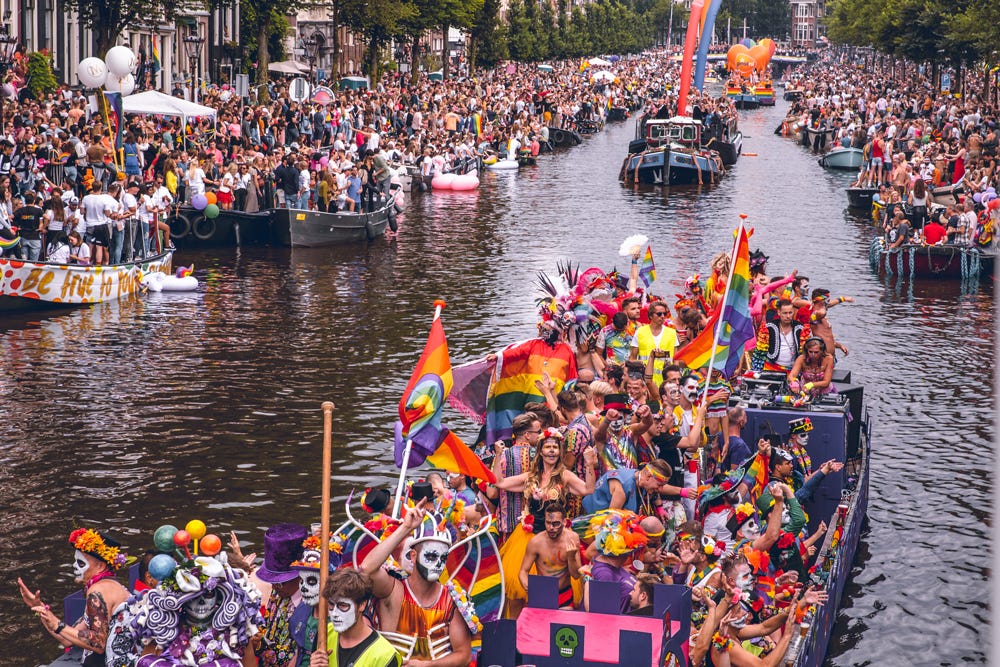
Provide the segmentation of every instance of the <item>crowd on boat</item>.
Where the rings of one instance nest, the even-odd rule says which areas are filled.
[[[859,69],[853,61],[828,59],[795,74],[802,95],[792,104],[783,129],[806,129],[817,152],[853,149],[861,154],[861,166],[851,188],[872,190],[873,215],[891,248],[907,243],[990,248],[994,242],[996,199],[1000,176],[997,161],[1000,112],[973,80],[967,81],[963,98],[941,90],[929,77],[930,71],[915,76],[908,65],[893,69],[883,66]]]
[[[9,251],[20,221],[26,225],[18,253],[29,259],[43,258],[50,243],[65,246],[60,230],[77,231],[93,260],[115,261],[127,256],[130,244],[143,254],[152,245],[170,247],[169,231],[163,223],[170,208],[208,195],[219,209],[252,212],[284,206],[325,211],[361,212],[382,206],[390,198],[392,178],[408,171],[427,187],[436,173],[462,173],[482,166],[484,160],[531,158],[553,147],[553,133],[597,131],[611,109],[635,108],[650,89],[664,89],[666,78],[650,76],[658,61],[654,58],[619,59],[609,71],[575,61],[554,64],[546,72],[533,65],[511,64],[478,73],[477,77],[433,81],[422,75],[416,83],[397,73],[387,74],[370,89],[335,91],[331,100],[292,102],[285,81],[270,85],[271,101],[246,105],[228,86],[207,88],[199,101],[215,110],[216,117],[188,118],[185,127],[176,117],[125,115],[118,149],[109,118],[92,110],[82,92],[65,88],[38,101],[17,94],[25,74],[19,61],[7,79],[0,157],[0,231]],[[49,213],[58,198],[69,204],[76,197],[87,221],[78,231],[63,222],[63,209]],[[96,184],[101,185],[100,195],[118,200],[116,207],[90,210],[82,203]],[[41,221],[24,200],[30,191],[46,215]],[[140,190],[129,199],[135,182]],[[19,218],[14,212],[28,207]]]
[[[690,275],[677,297],[653,293],[643,256],[647,240],[629,238],[621,253],[632,258],[629,273],[561,266],[557,279],[540,276],[539,336],[474,361],[509,384],[492,421],[488,418],[475,449],[483,473],[476,478],[453,470],[421,473],[396,500],[387,489],[366,489],[360,519],[352,517],[322,546],[315,526],[282,523],[264,532],[261,562],[232,534],[228,548],[199,521],[152,530],[152,546],[139,560],[138,579],[130,590],[116,576],[129,563],[124,546],[100,526],[79,528],[69,536],[75,579],[83,585],[86,603],[81,620],[58,618],[52,595],[19,580],[22,598],[54,640],[89,651],[85,665],[161,667],[177,665],[440,665],[462,667],[471,663],[484,621],[521,614],[531,574],[555,579],[560,608],[588,610],[591,582],[613,582],[620,613],[651,616],[655,584],[667,583],[689,587],[693,601],[689,665],[774,665],[826,598],[815,572],[826,523],[807,529],[806,515],[825,476],[841,473],[843,460],[811,461],[807,448],[811,419],[789,413],[786,435],[745,442],[746,411],[728,400],[745,374],[776,372],[799,405],[833,393],[834,353],[848,354],[829,321],[830,307],[854,300],[817,287],[797,271],[773,278],[761,250],[735,257],[719,252],[704,277]],[[745,304],[750,333],[735,371],[714,367],[693,352],[730,294]],[[330,565],[326,588],[319,591],[319,569],[326,548]],[[319,599],[328,600],[330,626],[318,629]],[[486,586],[474,576],[501,575],[506,589]],[[315,648],[319,632],[328,637],[328,652]],[[140,553],[150,539],[136,537]]]

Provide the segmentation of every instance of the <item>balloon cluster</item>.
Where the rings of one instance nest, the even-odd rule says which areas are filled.
[[[196,210],[203,211],[206,218],[213,219],[219,216],[220,210],[217,204],[217,195],[213,192],[208,192],[203,194],[194,195],[191,201],[192,205]]]
[[[771,38],[764,38],[757,42],[749,38],[745,38],[733,46],[727,51],[727,63],[729,71],[735,71],[744,76],[749,76],[752,70],[760,72],[765,70],[776,50],[776,44]]]
[[[175,526],[167,524],[161,526],[154,532],[153,539],[154,547],[161,552],[151,559],[148,566],[149,573],[159,582],[171,576],[177,568],[177,560],[170,553],[176,551],[182,560],[192,560],[191,548],[193,544],[193,555],[197,556],[200,550],[206,556],[216,556],[222,549],[222,541],[217,535],[207,533],[206,525],[201,521],[196,519],[188,522],[183,530],[178,530]]]
[[[115,46],[110,49],[103,60],[96,57],[88,57],[79,62],[77,75],[80,82],[86,88],[99,88],[103,86],[107,92],[119,92],[125,97],[134,91],[136,83],[134,73],[137,69],[138,61],[133,51],[125,46]]]

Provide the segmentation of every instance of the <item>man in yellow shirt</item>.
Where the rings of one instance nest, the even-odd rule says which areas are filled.
[[[646,376],[647,381],[651,379],[659,386],[663,380],[663,370],[673,357],[677,342],[677,334],[676,330],[665,324],[668,314],[667,304],[658,301],[651,304],[648,309],[650,323],[639,327],[631,343],[630,359],[642,361],[645,365],[651,356],[655,359],[653,366],[651,377]]]

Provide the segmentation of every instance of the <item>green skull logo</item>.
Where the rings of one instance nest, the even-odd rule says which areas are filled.
[[[558,630],[554,637],[555,643],[561,657],[566,658],[572,658],[579,643],[579,639],[576,630],[568,627],[563,627]]]

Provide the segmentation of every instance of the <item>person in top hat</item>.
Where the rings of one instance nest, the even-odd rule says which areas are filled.
[[[477,625],[473,610],[462,592],[450,582],[445,586],[440,582],[453,541],[450,523],[442,515],[424,510],[431,504],[426,498],[409,508],[400,526],[368,553],[361,565],[362,571],[372,579],[379,631],[405,656],[407,667],[465,667],[471,662],[471,625]],[[403,582],[390,575],[383,565],[401,544],[406,558],[414,563],[413,573]]]
[[[255,581],[262,594],[262,598],[267,600],[264,612],[265,624],[260,635],[254,638],[252,645],[260,667],[291,667],[297,645],[292,638],[290,620],[295,609],[303,599],[299,589],[299,572],[291,567],[295,561],[301,560],[303,553],[302,543],[309,534],[304,526],[293,523],[281,523],[267,529],[264,538],[264,564],[254,572]]]
[[[310,663],[310,656],[316,651],[318,631],[318,607],[322,591],[320,589],[320,575],[321,559],[320,540],[317,535],[311,535],[302,542],[303,552],[302,558],[292,563],[290,567],[298,573],[299,591],[303,600],[295,609],[290,620],[291,633],[297,647],[296,656],[292,664],[296,667],[302,667]],[[342,562],[342,556],[334,550],[334,540],[332,534],[328,544],[330,550],[328,564],[328,571],[331,575]]]
[[[64,647],[82,647],[87,653],[83,663],[85,667],[104,666],[110,619],[112,611],[129,597],[129,591],[114,578],[117,570],[127,562],[127,556],[122,552],[120,543],[106,534],[90,529],[81,528],[71,532],[69,539],[75,550],[73,569],[76,581],[83,584],[83,591],[86,604],[83,618],[73,626],[68,626],[42,601],[40,589],[33,593],[19,577],[18,584],[22,599],[29,608],[34,612],[50,635]]]

